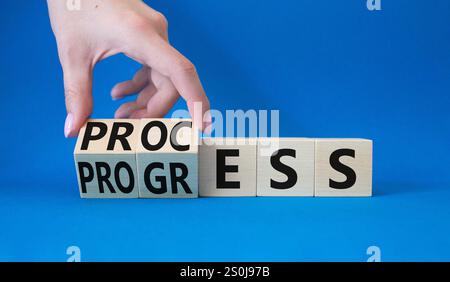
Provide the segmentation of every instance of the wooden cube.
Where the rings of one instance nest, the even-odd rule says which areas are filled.
[[[315,154],[315,196],[342,197],[372,196],[372,141],[365,139],[316,139]]]
[[[139,198],[194,198],[198,197],[198,131],[192,127],[192,121],[189,119],[141,119],[141,130],[136,155],[139,180]]]
[[[81,198],[138,198],[138,192],[137,176],[135,152],[137,140],[139,133],[139,121],[127,119],[123,120],[119,119],[113,120],[91,119],[80,130],[74,153],[74,155]]]
[[[260,138],[258,142],[257,167],[257,196],[314,196],[314,156],[315,140],[304,138]]]
[[[203,138],[202,142],[199,147],[199,195],[206,197],[221,197],[244,196],[256,196],[256,158],[257,140],[253,138]]]

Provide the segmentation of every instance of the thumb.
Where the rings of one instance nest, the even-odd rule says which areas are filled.
[[[92,67],[89,65],[84,66],[74,65],[63,65],[64,79],[65,102],[67,111],[67,116],[65,122],[64,131],[65,137],[72,137],[77,136],[80,129],[84,124],[92,112],[93,101],[92,103]]]

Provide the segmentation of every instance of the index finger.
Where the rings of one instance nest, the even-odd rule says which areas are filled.
[[[191,116],[197,127],[203,129],[211,123],[210,116],[204,114],[210,110],[209,101],[205,93],[194,65],[167,42],[159,36],[154,35],[150,38],[142,39],[134,49],[133,52],[139,59],[165,76],[169,77],[177,90],[186,102]]]

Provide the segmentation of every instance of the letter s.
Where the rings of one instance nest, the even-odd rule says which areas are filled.
[[[355,159],[355,150],[351,149],[338,149],[331,154],[329,161],[332,168],[341,173],[345,175],[347,179],[342,182],[337,182],[331,179],[329,181],[329,187],[336,189],[347,189],[353,186],[356,182],[356,174],[354,170],[348,166],[345,165],[340,162],[340,157],[345,156],[349,156]]]

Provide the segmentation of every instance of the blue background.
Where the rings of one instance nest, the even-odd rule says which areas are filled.
[[[82,261],[142,260],[147,261],[233,261],[307,261],[367,261],[366,249],[372,245],[380,247],[382,261],[433,261],[450,260],[450,139],[450,0],[424,1],[382,0],[382,11],[367,11],[365,0],[340,1],[236,0],[154,0],[151,5],[165,14],[169,20],[171,43],[195,63],[213,107],[217,109],[279,109],[281,113],[281,136],[339,137],[361,137],[374,139],[374,197],[361,199],[291,198],[204,198],[193,200],[83,200],[79,198],[72,152],[76,141],[65,139],[62,132],[65,116],[62,75],[44,1],[2,1],[0,12],[1,43],[0,48],[0,122],[0,260],[37,261],[66,261],[66,248],[72,245],[80,246]],[[101,62],[95,70],[94,92],[95,106],[93,117],[111,118],[119,102],[110,100],[109,91],[116,82],[130,78],[140,65],[120,55]],[[186,107],[181,100],[176,108]]]

